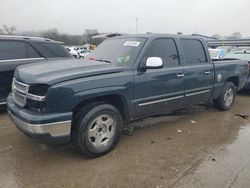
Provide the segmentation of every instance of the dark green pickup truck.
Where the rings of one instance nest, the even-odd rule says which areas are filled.
[[[194,37],[180,35],[147,34],[143,35],[131,35],[109,39],[105,41],[85,60],[64,60],[56,62],[21,66],[15,72],[12,88],[12,94],[9,95],[7,104],[10,117],[18,128],[27,135],[40,141],[48,143],[72,141],[82,153],[94,157],[99,156],[112,150],[118,141],[123,129],[123,124],[148,116],[161,113],[168,113],[187,106],[214,101],[215,106],[222,110],[228,110],[232,105],[236,95],[236,91],[241,89],[245,84],[248,74],[248,62],[236,60],[213,63],[210,58],[207,47],[202,39]]]

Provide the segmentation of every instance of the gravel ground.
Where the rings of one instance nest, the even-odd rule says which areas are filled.
[[[79,154],[71,144],[56,146],[47,146],[36,142],[28,138],[19,131],[9,119],[5,110],[0,111],[0,187],[96,187],[184,187],[250,187],[250,119],[245,119],[234,114],[250,115],[250,104],[249,95],[245,94],[241,94],[237,98],[233,108],[230,111],[222,112],[212,108],[207,109],[205,106],[196,106],[178,112],[169,116],[160,116],[148,118],[128,125],[128,129],[130,133],[122,136],[120,141],[114,150],[110,153],[102,157],[94,159],[89,159]]]

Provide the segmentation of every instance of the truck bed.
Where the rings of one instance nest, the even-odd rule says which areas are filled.
[[[243,60],[231,59],[219,59],[217,60],[213,60],[212,62],[215,68],[215,74],[214,94],[214,98],[218,97],[219,93],[221,93],[222,86],[227,79],[228,77],[228,75],[233,76],[235,76],[235,80],[237,78],[236,82],[238,83],[237,87],[237,91],[238,91],[243,88],[247,80],[247,76],[249,73],[248,66],[248,62]]]

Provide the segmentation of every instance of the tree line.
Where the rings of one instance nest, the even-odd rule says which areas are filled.
[[[34,37],[40,37],[52,39],[52,40],[64,42],[65,45],[71,46],[75,45],[78,46],[83,45],[87,43],[91,43],[91,37],[100,34],[97,29],[86,29],[82,35],[74,35],[62,33],[60,32],[55,28],[50,29],[41,31],[32,31],[18,32],[16,26],[11,26],[3,25],[2,30],[0,27],[0,35],[18,35]],[[232,39],[241,39],[242,37],[241,33],[239,32],[234,32],[229,36],[224,36],[217,34],[211,36],[217,39],[225,39],[223,40]]]
[[[83,34],[84,35],[75,35],[62,33],[60,32],[55,28],[50,29],[41,31],[23,31],[25,32],[17,31],[17,30],[16,26],[11,26],[3,25],[2,29],[1,27],[0,30],[0,35],[17,35],[35,37],[41,37],[51,39],[57,41],[65,42],[64,43],[65,45],[72,46],[79,46],[83,45],[87,43],[91,43],[91,37],[99,34],[97,29],[86,29]]]

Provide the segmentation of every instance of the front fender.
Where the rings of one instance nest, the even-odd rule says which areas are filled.
[[[93,98],[105,96],[112,95],[120,95],[124,97],[127,101],[127,98],[123,96],[128,96],[127,88],[124,86],[113,86],[111,87],[97,88],[95,89],[87,90],[79,92],[75,94],[74,93],[75,102],[76,102],[74,106],[75,106],[81,102],[82,101],[87,100]]]
[[[126,100],[130,100],[124,96],[130,96],[129,94],[129,90],[124,86],[114,86],[110,87],[104,87],[86,90],[75,93],[74,92],[73,90],[69,88],[61,87],[53,89],[53,92],[50,92],[47,97],[46,103],[48,104],[48,109],[50,109],[50,111],[56,111],[54,112],[61,111],[71,111],[80,103],[85,100],[91,99],[93,98],[105,96],[110,95],[119,95],[123,96]]]
[[[72,80],[56,84],[50,87],[46,98],[46,102],[48,105],[48,109],[55,112],[60,111],[71,111],[80,103],[85,100],[91,99],[92,98],[105,96],[110,95],[120,95],[124,96],[125,100],[129,101],[133,99],[134,91],[133,72],[129,71],[130,72],[122,72],[106,75],[102,75]]]

